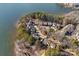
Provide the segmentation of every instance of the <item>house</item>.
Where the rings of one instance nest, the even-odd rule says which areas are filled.
[[[55,44],[54,43],[50,43],[50,47],[53,48],[55,48]]]
[[[76,33],[76,38],[79,42],[79,33]]]
[[[74,30],[74,26],[75,25],[69,24],[67,25],[61,30],[63,34],[67,35],[71,35]]]
[[[73,4],[74,8],[75,9],[79,9],[79,3],[75,3]]]
[[[44,26],[47,26],[49,24],[46,22],[42,22],[43,27]]]
[[[53,23],[52,22],[48,22],[48,26],[52,26]]]
[[[38,33],[33,33],[32,36],[37,39],[39,39],[39,37]]]
[[[47,46],[48,45],[43,43],[45,42],[41,41],[40,40],[40,45],[39,43],[40,48],[45,49]]]
[[[46,45],[48,43],[48,39],[46,37],[44,40],[43,38],[43,43]]]
[[[31,29],[31,32],[35,32],[36,30],[33,26]]]

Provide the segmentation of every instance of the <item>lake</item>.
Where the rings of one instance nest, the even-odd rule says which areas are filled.
[[[10,44],[13,42],[12,35],[11,35],[13,30],[15,29],[14,26],[19,17],[28,13],[30,13],[36,11],[42,11],[46,12],[51,13],[61,14],[66,13],[72,10],[69,9],[60,7],[59,5],[52,3],[51,4],[49,3],[44,4],[43,2],[43,4],[39,3],[39,4],[28,3],[24,4],[20,3],[21,4],[13,3],[8,3],[2,4],[4,3],[1,4],[0,2],[0,55],[2,56],[6,56],[14,54],[12,52],[12,47],[14,47]]]

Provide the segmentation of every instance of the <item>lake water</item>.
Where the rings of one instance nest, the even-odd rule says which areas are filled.
[[[26,4],[28,3],[24,4],[15,4],[11,3],[13,4],[0,4],[0,55],[9,56],[7,55],[11,55],[14,53],[11,53],[12,48],[11,45],[12,40],[13,41],[11,37],[12,37],[11,34],[11,32],[15,29],[14,26],[15,23],[19,17],[27,13],[37,11],[42,11],[52,13],[56,13],[61,14],[62,13],[66,13],[70,11],[70,9],[63,8],[57,5],[58,4],[52,4],[54,3],[50,4],[46,3],[48,4]]]

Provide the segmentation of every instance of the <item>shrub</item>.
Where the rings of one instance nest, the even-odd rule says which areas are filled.
[[[45,52],[45,55],[48,56],[55,56],[59,55],[60,51],[60,46],[58,45],[54,48],[49,47]]]

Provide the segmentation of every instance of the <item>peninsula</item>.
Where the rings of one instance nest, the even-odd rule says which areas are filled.
[[[16,39],[14,43],[15,47],[14,48],[15,55],[20,56],[78,56],[79,54],[79,11],[74,11],[70,12],[62,16],[63,15],[57,15],[41,12],[36,12],[30,13],[21,17],[18,21],[16,25]]]

